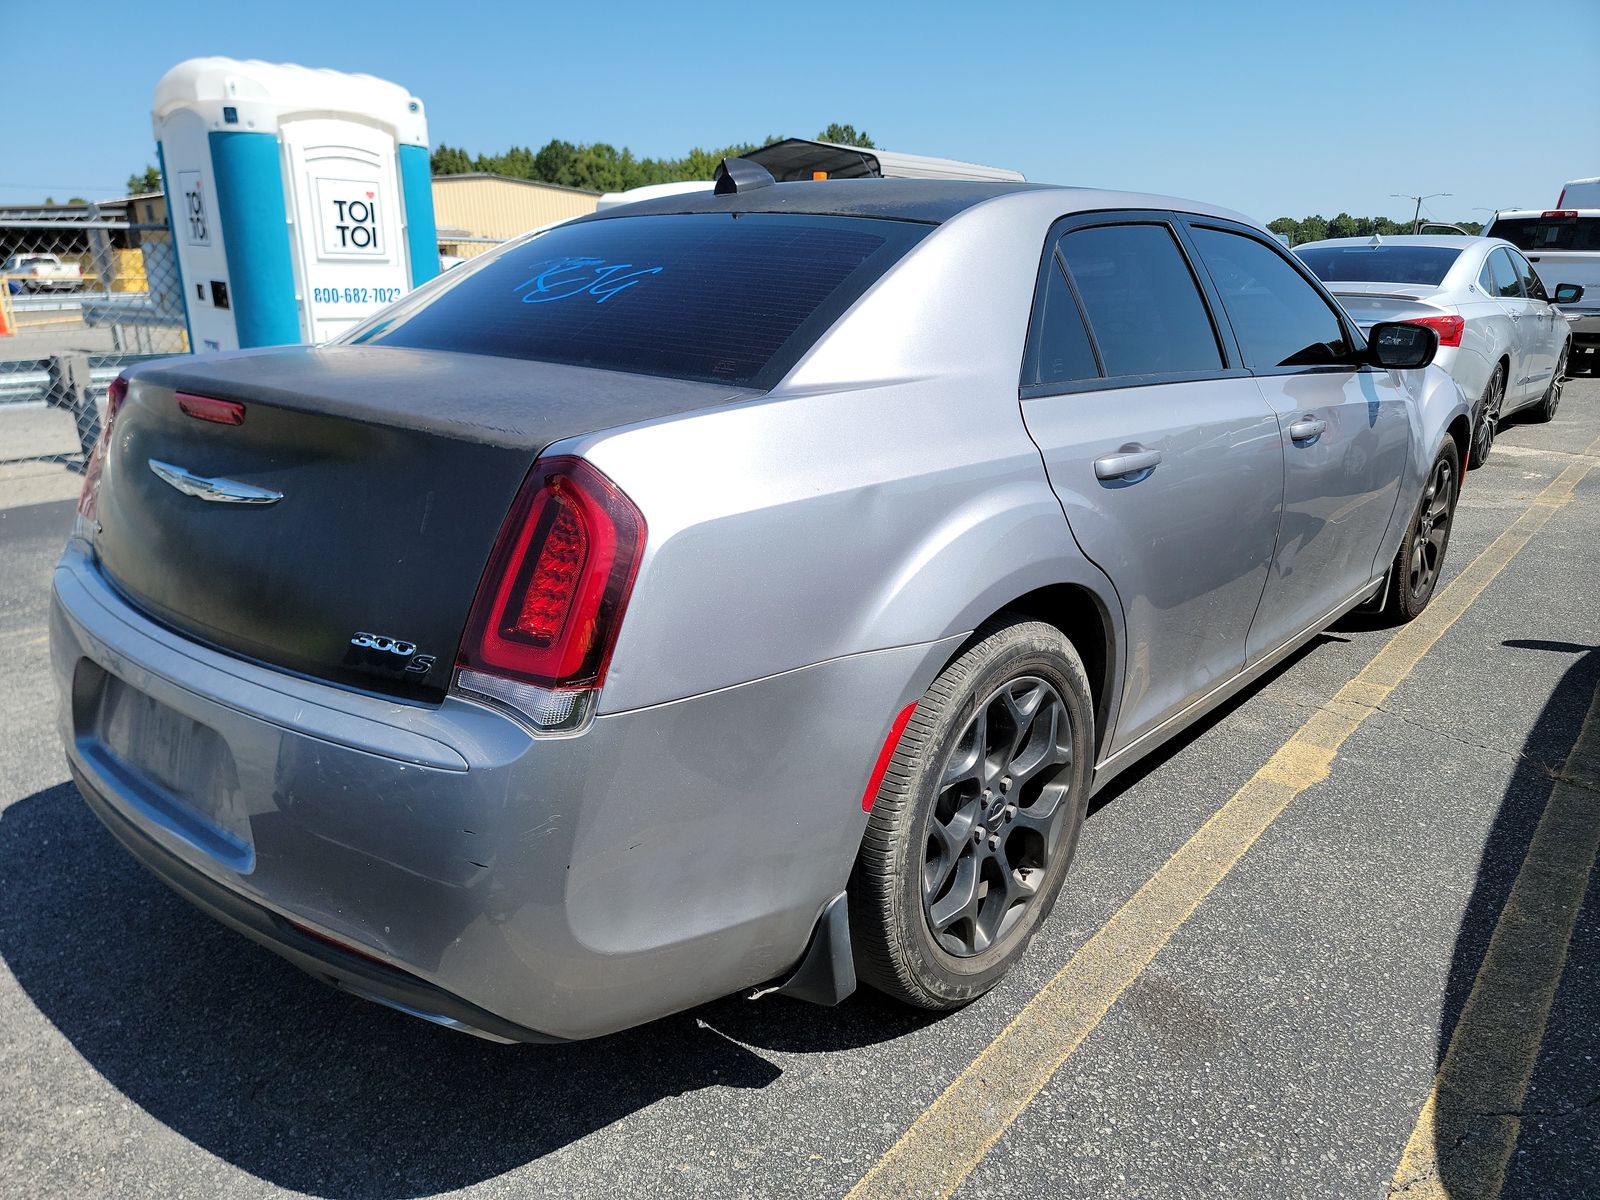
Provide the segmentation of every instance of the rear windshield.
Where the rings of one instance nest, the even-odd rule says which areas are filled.
[[[1485,235],[1506,240],[1524,251],[1600,251],[1600,216],[1557,218],[1498,218],[1485,231]]]
[[[831,216],[720,213],[618,217],[565,225],[490,255],[487,262],[453,270],[463,274],[352,334],[352,341],[512,357],[770,389],[861,293],[934,227],[910,222]]]
[[[1398,245],[1394,246],[1376,246],[1301,247],[1293,251],[1322,281],[1393,283],[1434,286],[1440,284],[1463,250],[1452,247]]]

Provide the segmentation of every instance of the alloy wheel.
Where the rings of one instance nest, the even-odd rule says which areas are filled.
[[[1547,396],[1546,404],[1548,416],[1553,417],[1560,404],[1565,379],[1568,350],[1564,347],[1557,362]]]
[[[1441,457],[1432,470],[1415,521],[1408,583],[1412,596],[1426,596],[1432,587],[1441,565],[1451,526],[1454,474],[1450,462]]]
[[[1484,462],[1492,449],[1501,416],[1504,393],[1504,383],[1501,370],[1497,367],[1486,388],[1472,446],[1472,465],[1476,466]]]
[[[993,946],[1021,919],[1043,884],[1068,809],[1069,767],[1073,760],[1071,720],[1059,690],[1041,677],[1025,676],[1008,681],[978,706],[957,739],[942,772],[937,800],[928,821],[922,872],[924,914],[934,940],[947,954],[969,958]]]

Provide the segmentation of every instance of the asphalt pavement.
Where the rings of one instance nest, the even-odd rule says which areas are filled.
[[[0,508],[0,962],[0,1195],[11,1196],[495,1196],[1182,1196],[1575,1196],[1600,1194],[1600,768],[1600,381],[1578,380],[1553,424],[1513,423],[1463,492],[1441,592],[1421,623],[1399,630],[1345,621],[1096,801],[1062,900],[1022,966],[996,991],[953,1015],[915,1014],[864,992],[832,1011],[778,998],[730,999],[598,1042],[556,1047],[491,1046],[330,990],[194,912],[125,856],[66,783],[47,665],[46,600],[50,568],[73,515],[67,500]]]

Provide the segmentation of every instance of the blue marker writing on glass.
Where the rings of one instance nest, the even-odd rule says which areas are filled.
[[[520,300],[525,303],[542,303],[584,295],[593,296],[597,304],[663,270],[660,266],[637,269],[630,263],[608,264],[600,257],[568,257],[540,262],[538,272],[512,290],[523,293]]]

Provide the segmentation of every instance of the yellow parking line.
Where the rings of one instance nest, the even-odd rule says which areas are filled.
[[[1577,740],[1547,802],[1420,1115],[1391,1181],[1389,1195],[1407,1200],[1461,1200],[1499,1197],[1520,1129],[1520,1111],[1537,1062],[1552,1006],[1567,962],[1570,943],[1600,846],[1600,695],[1595,694]],[[1450,1147],[1441,1163],[1440,1144]]]
[[[847,1198],[949,1196],[1101,1020],[1118,998],[1295,797],[1327,777],[1340,747],[1550,518],[1569,502],[1577,485],[1596,463],[1582,460],[1564,469],[1499,537],[1438,594],[1420,617],[1399,630],[1367,665],[1293,734],[1243,788],[1209,819],[1052,978],[852,1188]],[[1585,453],[1600,451],[1600,438]]]

